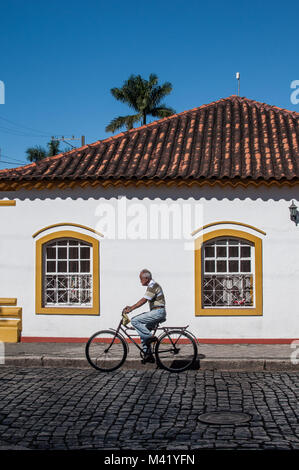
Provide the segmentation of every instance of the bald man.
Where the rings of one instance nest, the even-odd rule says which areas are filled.
[[[156,327],[158,323],[162,323],[166,320],[165,299],[163,291],[160,285],[152,279],[152,275],[150,271],[145,269],[140,272],[140,281],[143,286],[147,287],[145,294],[137,303],[131,306],[126,306],[123,311],[125,313],[129,313],[145,304],[148,300],[150,311],[137,315],[131,319],[131,323],[140,336],[143,350],[145,354],[145,362],[154,362],[154,358],[151,351],[150,344],[158,339],[150,333]]]

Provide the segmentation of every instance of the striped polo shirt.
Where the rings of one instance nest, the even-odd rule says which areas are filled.
[[[149,301],[149,304],[150,310],[154,307],[165,307],[165,298],[163,292],[163,291],[160,285],[152,279],[148,285],[144,296],[143,297]]]

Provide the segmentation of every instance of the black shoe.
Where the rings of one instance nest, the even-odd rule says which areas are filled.
[[[154,336],[150,337],[147,341],[146,339],[145,345],[148,346],[152,343],[155,342],[159,341],[158,340],[158,338]]]
[[[145,353],[144,357],[142,362],[145,363],[155,363],[155,359],[152,353],[150,351],[149,353]]]

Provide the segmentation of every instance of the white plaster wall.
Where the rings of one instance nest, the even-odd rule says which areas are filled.
[[[0,207],[0,297],[16,297],[23,310],[23,336],[56,337],[87,337],[96,330],[116,326],[122,307],[136,302],[144,294],[144,288],[140,285],[138,275],[140,270],[145,267],[151,270],[155,279],[162,285],[166,295],[168,316],[167,325],[189,325],[198,338],[299,338],[298,306],[299,264],[299,226],[290,221],[288,208],[293,198],[299,207],[299,188],[242,188],[198,187],[193,189],[175,188],[83,189],[46,191],[24,191],[1,193],[1,198],[16,199],[16,207]],[[248,233],[259,235],[263,240],[263,316],[194,317],[194,253],[185,239],[155,240],[110,239],[98,237],[100,241],[100,316],[72,315],[35,315],[35,240],[31,236],[38,230],[48,225],[65,222],[81,224],[105,232],[105,227],[97,225],[101,220],[96,211],[108,204],[117,211],[120,196],[125,196],[128,212],[134,208],[131,204],[143,204],[145,213],[149,214],[150,206],[157,203],[168,204],[175,201],[181,208],[188,203],[193,208],[200,203],[203,210],[203,219],[184,228],[188,233],[202,225],[225,220],[249,224],[266,232],[266,237],[248,229]],[[65,229],[74,230],[74,227],[64,226],[44,232],[39,236],[58,230]],[[246,229],[236,226],[217,226],[209,229],[225,228]],[[127,218],[128,223],[134,219],[132,212]],[[143,308],[135,312],[135,315],[147,309]],[[92,233],[77,229],[83,233]]]

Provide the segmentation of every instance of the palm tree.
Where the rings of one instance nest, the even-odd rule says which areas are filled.
[[[60,151],[59,147],[60,143],[58,140],[52,139],[53,140],[49,141],[47,145],[49,150],[47,151],[44,147],[40,146],[31,147],[26,150],[27,158],[30,162],[36,162],[41,160],[44,158],[51,156],[57,155]]]
[[[48,156],[54,156],[60,153],[60,147],[59,149],[60,144],[59,140],[52,139],[47,145],[49,150],[48,151]]]
[[[113,132],[125,126],[127,130],[132,129],[134,124],[140,121],[142,125],[145,125],[147,116],[150,115],[154,117],[163,118],[173,115],[176,111],[162,103],[161,100],[172,91],[172,84],[166,81],[162,86],[158,85],[158,76],[150,73],[149,80],[144,79],[139,75],[135,76],[131,75],[121,88],[112,88],[111,91],[112,95],[118,100],[127,104],[137,112],[136,114],[125,116],[120,116],[112,120],[106,128],[106,132]]]
[[[26,150],[27,158],[30,162],[36,162],[41,160],[46,157],[47,157],[47,153],[45,149],[43,147],[39,146],[34,146],[36,147],[31,147]]]

